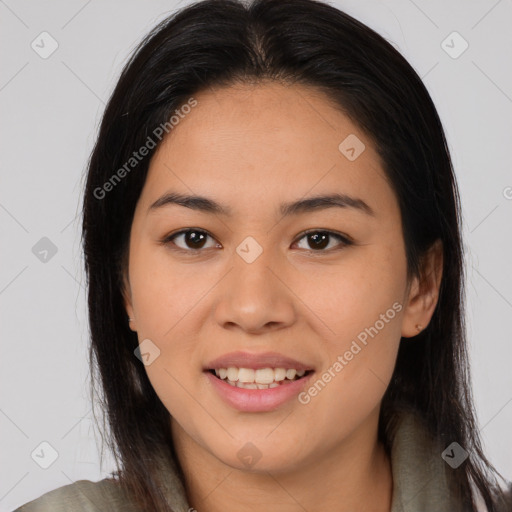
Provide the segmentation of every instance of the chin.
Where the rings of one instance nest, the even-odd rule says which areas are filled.
[[[253,441],[239,441],[229,442],[229,446],[220,447],[217,443],[210,452],[222,463],[236,470],[253,473],[275,473],[286,472],[293,469],[297,469],[298,460],[297,445],[293,443],[287,446],[280,442],[272,442],[268,439],[261,438]]]

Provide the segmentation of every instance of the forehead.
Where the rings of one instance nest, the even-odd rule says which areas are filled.
[[[289,152],[288,156],[301,155],[314,148],[316,153],[325,151],[332,157],[339,157],[339,144],[349,135],[356,135],[365,140],[366,146],[373,153],[372,143],[352,121],[337,108],[332,100],[322,92],[312,87],[301,85],[288,85],[275,82],[265,82],[256,84],[239,84],[223,88],[207,89],[194,96],[198,105],[174,127],[163,145],[164,148],[175,142],[174,147],[186,142],[188,146],[213,152],[217,147],[224,157],[227,149],[238,154],[258,150],[260,157],[269,155],[267,148],[272,151],[272,155],[277,159],[279,154]]]
[[[264,197],[270,197],[274,194],[281,198],[303,196],[311,192],[337,192],[364,195],[368,198],[379,193],[379,186],[388,188],[379,158],[369,137],[320,91],[310,87],[267,82],[255,84],[238,84],[234,86],[205,90],[193,96],[198,104],[184,115],[165,138],[152,158],[145,188],[146,195],[153,199],[167,188],[179,189],[183,193],[193,192],[208,196],[214,191],[220,202],[227,203],[256,201],[261,204]]]

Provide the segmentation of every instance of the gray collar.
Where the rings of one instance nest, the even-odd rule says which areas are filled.
[[[399,418],[391,446],[391,460],[393,480],[393,495],[391,512],[425,512],[429,511],[450,512],[458,510],[458,507],[450,496],[447,471],[454,471],[441,457],[444,448],[437,445],[430,438],[427,431],[413,414],[407,413]]]

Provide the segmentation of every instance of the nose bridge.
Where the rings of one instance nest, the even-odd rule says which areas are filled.
[[[273,248],[261,245],[252,237],[247,237],[237,247],[233,255],[233,266],[227,277],[221,297],[216,309],[216,320],[222,326],[237,324],[242,330],[253,331],[266,329],[270,326],[284,326],[293,322],[294,312],[292,297],[287,288],[276,276],[279,272],[280,262],[276,261],[277,255]]]
[[[253,237],[247,237],[236,249],[236,254],[233,259],[232,295],[237,297],[238,301],[247,302],[256,302],[259,298],[262,302],[268,302],[277,293],[281,293],[276,287],[275,277],[271,270],[272,266],[276,266],[276,255],[274,249],[267,244],[264,249]]]

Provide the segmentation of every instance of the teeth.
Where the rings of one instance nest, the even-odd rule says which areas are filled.
[[[304,376],[306,371],[302,370],[279,368],[264,368],[255,370],[247,368],[228,367],[215,369],[215,373],[220,379],[225,380],[231,385],[248,389],[265,389],[277,387],[286,379],[293,380]]]
[[[248,389],[257,389],[258,387],[258,385],[254,383],[246,383],[239,381],[236,382],[236,387]]]
[[[256,383],[265,384],[269,384],[273,382],[274,380],[274,370],[270,368],[265,368],[263,369],[257,369],[255,372],[255,381]]]
[[[253,369],[241,368],[238,371],[238,381],[240,381],[244,383],[253,383],[255,380],[255,372]]]
[[[237,381],[238,379],[238,373],[239,373],[238,369],[234,367],[231,367],[227,369],[227,379],[233,382]]]
[[[295,369],[289,369],[287,370],[286,371],[286,378],[291,380],[292,379],[295,377],[296,373],[297,373]]]
[[[281,381],[285,379],[286,377],[286,370],[283,368],[277,368],[274,370],[275,376],[275,381]]]
[[[247,389],[266,389],[278,387],[280,384],[273,382],[269,384],[244,383],[239,381],[237,381],[234,385],[237,387]],[[226,381],[229,383],[233,385],[230,381]]]

